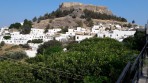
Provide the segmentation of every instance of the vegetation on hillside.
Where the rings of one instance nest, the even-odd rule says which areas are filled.
[[[32,22],[26,19],[25,18],[23,25],[22,25],[19,23],[15,23],[10,25],[9,28],[10,29],[18,29],[16,30],[20,31],[21,34],[29,34],[31,30],[32,26]]]
[[[58,41],[54,40],[52,40],[47,42],[46,42],[42,45],[40,45],[37,51],[38,54],[49,55],[53,53],[62,51],[63,50],[62,43]]]
[[[41,39],[32,39],[34,40],[30,40],[26,43],[43,43],[43,40]]]
[[[63,11],[59,9],[55,10],[57,11],[53,11],[53,12],[48,14],[47,12],[45,15],[41,16],[38,18],[34,17],[32,20],[33,22],[37,21],[38,23],[42,20],[51,19],[55,18],[62,17],[66,16],[70,14],[74,11],[74,9],[68,10],[63,10]]]
[[[3,41],[1,42],[0,43],[0,48],[4,46],[5,44],[5,42]]]
[[[29,34],[31,30],[32,26],[32,22],[26,19],[25,19],[22,27],[21,34]]]
[[[108,20],[112,20],[124,22],[128,22],[127,21],[126,19],[122,17],[118,17],[114,15],[111,15],[103,14],[91,11],[86,9],[87,10],[84,10],[81,16],[81,18],[85,18],[86,19],[90,18],[95,19]],[[50,19],[62,17],[72,14],[75,10],[75,9],[68,10],[64,10],[56,9],[58,10],[54,11],[53,12],[48,14],[47,12],[45,15],[39,17],[39,18],[35,17],[31,20],[34,22],[36,22],[37,20],[38,23],[42,20]],[[73,14],[72,18],[76,18],[75,14],[74,16]]]
[[[101,39],[103,38],[90,38],[92,39],[87,39],[81,42],[82,43],[77,43],[69,44],[67,47],[67,52],[63,52],[63,47],[61,43],[57,41],[53,40],[45,43],[39,47],[38,51],[38,55],[34,58],[29,58],[24,61],[25,60],[22,61],[23,56],[25,59],[23,52],[22,54],[18,53],[15,55],[13,54],[7,55],[10,59],[5,59],[1,58],[0,65],[1,70],[0,71],[0,76],[1,82],[37,82],[41,83],[45,82],[58,83],[69,83],[74,82],[79,83],[83,82],[86,83],[90,82],[97,83],[113,83],[116,81],[122,70],[124,68],[128,61],[132,61],[136,58],[137,51],[131,50],[128,46],[127,48],[124,44],[113,39],[107,38]],[[11,60],[12,59],[15,59],[15,61]],[[17,56],[20,55],[22,56]]]
[[[95,19],[108,20],[112,20],[124,22],[128,22],[127,21],[125,18],[119,17],[112,15],[103,14],[95,12],[88,10],[84,10],[84,15],[81,16],[81,18],[86,18],[84,19],[90,18]]]
[[[9,29],[15,28],[13,29],[19,29],[17,30],[21,29],[22,25],[19,23],[13,23],[15,24],[11,24],[9,27]]]
[[[12,51],[8,52],[3,55],[4,57],[9,59],[20,60],[26,58],[27,58],[27,56],[25,52],[23,51],[19,51],[11,52]]]
[[[7,40],[11,39],[11,36],[5,36],[3,37],[6,41]]]

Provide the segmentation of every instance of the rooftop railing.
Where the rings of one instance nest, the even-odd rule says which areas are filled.
[[[140,53],[137,57],[135,61],[133,63],[129,62],[127,64],[123,70],[116,83],[138,83],[140,76],[142,76],[143,73],[142,72],[144,61],[144,60],[146,57],[147,55],[148,57],[148,22],[145,27],[145,31],[146,35],[145,34],[146,38],[146,43]]]

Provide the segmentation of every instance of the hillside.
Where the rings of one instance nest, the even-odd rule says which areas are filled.
[[[50,28],[58,28],[71,27],[71,28],[79,26],[84,27],[90,27],[95,24],[97,24],[103,21],[103,23],[105,22],[106,24],[106,20],[108,20],[107,22],[111,23],[114,22],[119,24],[123,24],[127,23],[127,20],[125,18],[119,17],[118,17],[111,12],[106,6],[98,6],[90,5],[74,2],[65,2],[67,3],[62,3],[57,10],[50,13],[46,13],[46,14],[37,18],[38,17],[34,17],[33,20],[33,27],[40,28],[44,28],[48,26]]]
[[[6,44],[2,47],[0,47],[0,56],[5,55],[7,54],[5,53],[16,52],[21,51],[25,50],[25,49],[18,45],[14,45]]]

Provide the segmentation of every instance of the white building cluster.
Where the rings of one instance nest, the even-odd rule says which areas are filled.
[[[65,42],[69,40],[72,37],[74,37],[76,42],[77,41],[80,42],[85,39],[88,38],[94,37],[94,36],[103,38],[106,37],[113,38],[119,41],[121,41],[125,38],[130,37],[128,36],[133,36],[135,33],[136,32],[135,29],[131,28],[125,29],[120,26],[121,25],[106,24],[108,25],[98,24],[100,25],[95,25],[90,29],[83,28],[81,27],[77,27],[76,29],[70,28],[67,30],[69,31],[64,34],[58,32],[62,31],[61,30],[60,28],[54,29],[48,29],[48,32],[46,33],[44,33],[44,29],[31,28],[31,30],[30,34],[20,34],[20,32],[16,31],[11,32],[7,27],[1,28],[0,31],[0,42],[4,41],[7,44],[13,44],[17,45],[21,44],[25,44],[30,40],[38,39],[42,39],[43,41],[44,42],[49,41],[54,39],[61,42]],[[30,43],[28,44],[32,47],[32,51],[27,51],[26,50],[27,54],[32,53],[36,53],[36,51],[38,47],[41,44],[36,44]],[[5,39],[4,36],[11,36],[11,38],[9,39]],[[31,57],[35,57],[33,56],[35,55],[31,56]]]

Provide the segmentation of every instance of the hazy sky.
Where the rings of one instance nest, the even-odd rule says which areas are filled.
[[[7,26],[13,23],[17,22],[21,22],[25,19],[31,19],[36,16],[44,15],[46,13],[50,13],[52,11],[57,9],[62,2],[79,2],[87,4],[100,5],[107,6],[115,15],[125,17],[130,23],[133,19],[138,24],[143,25],[145,24],[148,18],[148,0],[0,0],[0,27],[5,26]]]

